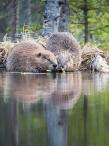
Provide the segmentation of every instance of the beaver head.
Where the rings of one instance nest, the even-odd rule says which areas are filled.
[[[44,49],[41,45],[31,42],[21,42],[17,44],[16,44],[12,50],[9,54],[7,59],[6,66],[7,70],[10,71],[27,72],[43,72],[49,70],[55,69],[57,65],[57,60],[53,53],[49,51]]]

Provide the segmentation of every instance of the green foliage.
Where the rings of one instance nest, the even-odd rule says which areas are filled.
[[[70,29],[71,33],[72,31],[76,37],[79,38],[80,42],[80,43],[84,43],[84,36],[85,24],[84,19],[85,17],[84,12],[84,8],[87,3],[88,19],[88,32],[89,42],[93,42],[98,44],[97,45],[108,50],[109,48],[109,24],[108,26],[109,18],[109,4],[105,1],[107,0],[89,0],[85,1],[85,0],[72,1],[70,0],[71,20]]]
[[[30,27],[31,27],[31,31],[34,32],[38,32],[42,29],[42,25],[37,23],[38,24],[33,23]]]
[[[32,17],[31,15],[32,22],[31,26],[30,26],[28,31],[31,32],[39,32],[42,28],[42,20],[43,12],[44,8],[45,0],[31,0],[31,11]],[[12,1],[10,0],[1,0],[0,3],[0,32],[4,33],[8,32],[12,32],[13,31],[13,27],[11,25],[10,27],[10,22],[8,21],[12,21],[7,17],[12,17],[10,16],[12,15],[8,16],[8,14],[9,13],[13,10],[9,9],[10,5],[12,5]],[[17,32],[22,32],[23,28],[23,26],[21,25],[19,25],[19,28],[17,25]],[[23,15],[23,12],[19,12],[22,13],[19,15]],[[21,19],[17,20],[20,21],[24,21]],[[7,13],[7,10],[10,12]],[[17,15],[16,18],[18,19]],[[20,5],[22,4],[21,2]],[[18,23],[20,24],[20,22]]]
[[[34,23],[32,24],[26,28],[25,32],[40,32],[42,28],[42,25],[38,23],[34,24],[36,23]],[[24,31],[23,28],[25,26],[22,26],[18,28],[17,31],[18,32],[23,32]],[[10,30],[9,29],[9,31],[10,31]]]
[[[96,43],[99,47],[106,48],[104,49],[109,50],[109,4],[108,0],[69,0],[70,14],[70,30],[74,35],[80,42],[83,46],[84,42],[85,34],[85,15],[84,10],[87,5],[87,9],[88,28],[88,41],[92,43]],[[44,8],[45,6],[46,0],[31,0],[31,11],[32,17],[31,15],[32,23],[30,27],[29,26],[28,32],[37,32],[41,31],[42,28]],[[0,32],[4,33],[8,32],[12,32],[13,27],[10,26],[7,17],[8,16],[7,9],[12,1],[10,0],[1,0],[0,3]],[[21,26],[17,28],[18,33],[19,32],[22,32],[23,28],[23,26]],[[21,14],[23,13],[22,11]]]

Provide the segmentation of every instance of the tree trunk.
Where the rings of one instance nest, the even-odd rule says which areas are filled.
[[[7,9],[8,13],[8,20],[9,28],[12,34],[12,38],[14,39],[15,38],[16,28],[16,24],[17,20],[16,15],[17,4],[17,0],[12,0],[12,2],[10,4]]]
[[[16,22],[17,18],[16,20],[16,14],[17,2],[16,0],[13,0],[13,19],[12,24],[13,32],[13,36],[12,34],[13,40],[15,38],[16,30]]]
[[[84,0],[84,6],[83,10],[84,14],[84,42],[87,43],[88,41],[89,34],[88,29],[88,9],[87,0]]]
[[[26,24],[26,25],[30,25],[31,23],[31,0],[18,0],[18,1],[17,5],[18,3],[17,10],[17,19],[18,17],[17,27],[21,27]]]
[[[59,31],[63,32],[68,31],[69,31],[69,9],[68,0],[63,0],[63,4],[62,7],[61,12],[60,16],[61,14],[59,26]]]
[[[43,29],[43,35],[45,35],[49,36],[51,33],[61,31],[68,31],[68,7],[67,0],[47,0],[46,3],[44,16]]]

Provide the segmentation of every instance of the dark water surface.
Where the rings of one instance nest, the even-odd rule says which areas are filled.
[[[90,73],[79,73],[57,74],[56,75],[50,74],[29,74],[7,73],[0,73],[0,146],[109,146],[109,74],[102,74],[98,73],[94,74]]]

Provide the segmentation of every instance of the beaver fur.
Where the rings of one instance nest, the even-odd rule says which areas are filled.
[[[60,68],[64,68],[67,71],[73,71],[78,69],[80,65],[81,61],[81,53],[80,46],[76,39],[75,39],[71,33],[67,32],[56,32],[55,34],[54,32],[48,40],[47,45],[47,49],[54,53],[56,55],[58,63],[58,67]]]
[[[57,61],[56,58],[53,53],[47,50],[46,50],[40,45],[34,42],[28,41],[30,42],[24,41],[26,42],[21,42],[15,45],[12,50],[9,54],[7,58],[6,67],[7,71],[11,71],[26,72],[44,72],[49,69],[53,69],[54,68],[52,67],[57,65]]]

